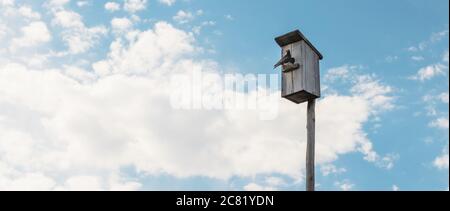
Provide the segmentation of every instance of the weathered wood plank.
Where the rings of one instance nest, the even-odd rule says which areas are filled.
[[[307,61],[307,51],[306,44],[303,40],[302,43],[302,61],[303,65],[302,80],[302,90],[307,91],[307,86],[309,82],[307,79],[307,72],[308,66]]]
[[[316,99],[312,99],[308,101],[307,110],[307,141],[306,164],[306,190],[309,191],[314,191],[315,189],[315,105]]]
[[[301,47],[301,43],[299,42],[295,43],[292,46],[293,57],[295,58],[296,62],[300,67],[293,73],[293,90],[294,92],[298,92],[302,91],[303,87],[302,81],[303,77],[302,72],[303,72],[303,68],[301,66],[301,60],[302,56]]]
[[[314,56],[316,57],[315,73],[316,85],[315,89],[316,91],[315,95],[319,97],[321,96],[321,91],[320,82],[321,84],[320,75],[320,66],[319,57],[318,55]]]
[[[313,73],[312,56],[311,51],[309,47],[307,49],[307,61],[308,65],[307,74],[308,86],[307,85],[306,89],[309,93],[313,93],[313,87],[315,82],[313,77]]]
[[[286,96],[290,94],[290,90],[288,89],[289,81],[290,81],[288,72],[286,72],[282,71],[282,96]],[[286,46],[282,48],[281,53],[281,58],[284,57],[285,53],[285,52],[288,48],[288,46]]]
[[[285,97],[283,96],[287,96],[287,85],[285,73],[282,73],[282,80],[281,78],[282,84],[282,89],[281,93],[282,91],[282,96]]]

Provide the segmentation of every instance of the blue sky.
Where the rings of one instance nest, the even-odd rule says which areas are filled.
[[[323,97],[319,102],[317,190],[449,190],[448,151],[449,144],[448,121],[448,90],[449,2],[445,0],[345,1],[276,0],[113,0],[109,1],[53,0],[42,1],[0,0],[0,42],[0,130],[0,147],[0,189],[78,189],[205,190],[303,190],[304,138],[302,109],[283,100],[280,106],[280,116],[274,120],[260,121],[248,112],[236,113],[218,110],[177,111],[167,107],[164,77],[191,70],[195,67],[218,73],[274,74],[273,65],[279,58],[280,51],[273,38],[299,28],[322,53],[321,70]],[[24,162],[32,157],[36,161],[31,164]]]

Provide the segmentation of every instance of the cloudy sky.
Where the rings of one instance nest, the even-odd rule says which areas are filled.
[[[0,0],[0,190],[280,190],[304,190],[306,105],[296,105],[280,98],[279,90],[267,90],[270,95],[278,97],[267,109],[276,112],[263,119],[257,109],[180,109],[173,106],[173,87],[170,83],[172,76],[196,72],[216,74],[222,76],[229,74],[274,74],[273,65],[279,58],[280,50],[272,38],[298,28],[312,41],[325,57],[321,63],[322,97],[317,104],[317,190],[448,190],[449,182],[449,50],[448,0],[345,1],[269,0],[56,0]],[[238,94],[250,99],[254,93],[247,91]],[[211,80],[217,85],[220,79]]]

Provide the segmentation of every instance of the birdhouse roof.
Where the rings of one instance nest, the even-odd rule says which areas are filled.
[[[298,30],[295,31],[291,32],[279,37],[275,38],[275,40],[281,48],[282,47],[283,47],[290,44],[301,41],[303,40],[306,43],[312,48],[322,61],[323,57],[322,55],[302,33]]]

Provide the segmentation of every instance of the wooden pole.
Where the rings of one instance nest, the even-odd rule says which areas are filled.
[[[315,189],[315,103],[316,99],[312,99],[308,101],[307,112],[307,142],[306,163],[306,191],[314,191]]]

